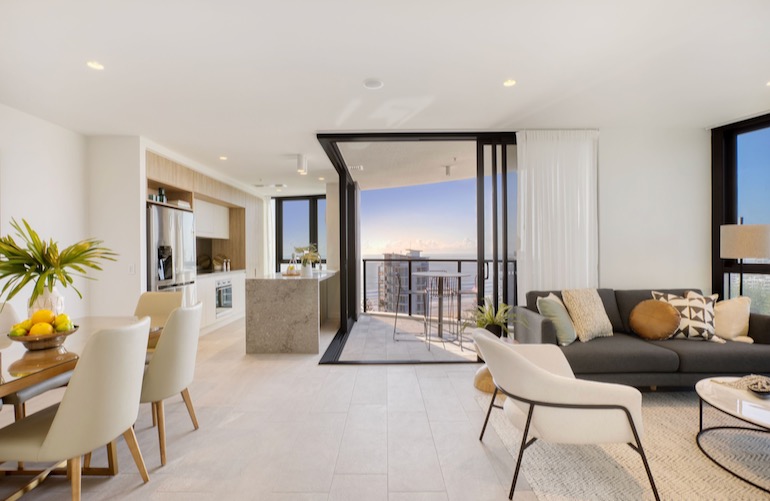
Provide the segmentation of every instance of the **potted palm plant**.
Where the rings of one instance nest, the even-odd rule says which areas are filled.
[[[500,303],[496,310],[489,298],[485,298],[484,305],[479,305],[473,313],[472,317],[464,323],[463,328],[470,326],[485,328],[500,338],[504,332],[506,336],[509,334],[508,323],[513,320],[514,316],[512,312],[512,307],[504,303]]]
[[[82,299],[82,294],[74,284],[74,277],[93,278],[85,275],[88,269],[101,270],[98,260],[107,260],[114,261],[117,254],[102,245],[102,240],[86,239],[59,250],[59,245],[51,239],[44,241],[23,218],[21,226],[15,219],[10,223],[21,242],[17,243],[11,235],[0,237],[0,281],[5,281],[0,294],[5,301],[12,300],[26,285],[33,283],[33,288],[28,303],[30,312],[43,308],[50,309],[58,314],[63,310],[63,300],[55,289],[55,285],[60,284],[64,287],[71,286]]]

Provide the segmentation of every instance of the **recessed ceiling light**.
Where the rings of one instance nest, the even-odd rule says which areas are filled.
[[[769,80],[766,84],[766,86],[770,87],[770,82]]]
[[[227,156],[220,156],[219,159],[224,161],[225,160],[229,159],[228,158]]]
[[[282,192],[282,189],[281,188],[277,188],[276,191],[277,192]]]
[[[366,89],[372,90],[376,90],[380,89],[385,86],[384,85],[384,84],[381,80],[373,78],[369,78],[365,80],[364,80],[363,84]]]
[[[349,167],[349,170],[359,171],[363,171],[364,170],[364,166],[362,165],[353,165]]]
[[[323,177],[319,177],[318,179],[319,181],[323,181],[326,179]]]
[[[97,61],[89,61],[86,63],[89,68],[96,70],[103,70],[104,66],[100,63]]]
[[[503,81],[503,85],[506,87],[511,87],[516,85],[516,80],[510,79]]]

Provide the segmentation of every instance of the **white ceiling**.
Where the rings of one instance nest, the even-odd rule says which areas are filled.
[[[287,183],[285,194],[323,191],[318,176],[333,177],[333,169],[314,136],[319,132],[384,131],[477,131],[531,128],[710,127],[770,111],[770,3],[766,0],[583,0],[388,0],[297,0],[271,1],[139,0],[120,2],[97,0],[4,0],[0,5],[0,102],[87,135],[112,134],[141,135],[181,154],[250,184]],[[296,174],[296,154],[307,154],[310,176]],[[381,78],[385,87],[372,92],[361,85],[366,78]],[[100,73],[85,66],[87,60],[97,60],[106,66]],[[518,80],[510,89],[501,85],[507,77]]]

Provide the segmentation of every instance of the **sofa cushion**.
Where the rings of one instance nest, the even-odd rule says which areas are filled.
[[[681,318],[680,313],[671,305],[665,302],[652,299],[648,299],[639,303],[632,311],[629,319],[630,325],[634,333],[647,340],[659,340],[666,339],[672,336],[679,326]]]
[[[737,337],[743,337],[748,335],[751,298],[745,296],[742,296],[717,302],[714,307],[715,317],[714,321],[715,325],[715,334],[721,338],[733,340]]]
[[[616,301],[614,289],[596,289],[601,299],[608,317],[610,320],[614,332],[626,332]],[[546,297],[552,293],[563,300],[561,291],[529,291],[526,295],[526,299],[527,303],[526,307],[532,311],[537,312],[537,306],[536,302],[538,297]]]
[[[690,373],[734,373],[739,374],[762,373],[770,373],[770,345],[738,343],[716,343],[703,340],[670,339],[662,341],[650,341],[649,344],[664,348],[676,353],[679,358],[679,371]]]
[[[539,297],[537,301],[538,312],[543,316],[551,320],[554,324],[556,331],[556,336],[558,344],[562,346],[566,346],[577,340],[576,332],[573,324],[568,312],[561,299],[552,294],[545,298]]]
[[[572,320],[578,339],[582,342],[587,342],[596,338],[612,336],[613,332],[611,323],[607,315],[600,297],[596,289],[572,289],[570,290],[564,290],[562,294],[563,300]]]
[[[681,318],[679,326],[673,337],[690,339],[701,338],[710,339],[714,337],[714,304],[717,298],[716,294],[712,296],[703,296],[697,292],[687,291],[685,298],[677,295],[653,291],[652,295],[654,299],[664,301],[675,307],[680,314]]]
[[[679,359],[676,353],[632,335],[620,333],[615,333],[612,337],[599,338],[587,343],[575,343],[561,348],[575,374],[610,373],[627,373],[676,372],[679,367]]]
[[[641,290],[615,290],[615,294],[616,302],[623,327],[622,332],[632,333],[629,321],[630,314],[634,307],[640,302],[648,299],[652,299],[652,289],[643,289]],[[698,291],[698,289],[655,289],[658,291],[677,295],[683,297],[689,291]]]

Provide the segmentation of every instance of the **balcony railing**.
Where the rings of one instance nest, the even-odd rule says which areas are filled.
[[[437,271],[468,273],[467,277],[460,277],[459,290],[467,292],[460,295],[457,311],[457,319],[461,317],[462,312],[474,310],[477,304],[477,294],[468,291],[476,291],[478,282],[476,278],[477,270],[477,260],[471,259],[396,258],[392,259],[363,259],[363,312],[397,312],[413,316],[424,316],[423,297],[404,295],[395,298],[395,292],[388,290],[383,279],[385,273],[397,272],[401,276],[402,290],[425,290],[427,278],[413,276],[414,272]],[[484,297],[491,297],[494,285],[489,278],[492,260],[486,260],[484,266]],[[515,263],[513,264],[514,275],[509,278],[515,280]],[[498,276],[502,277],[502,269]]]

